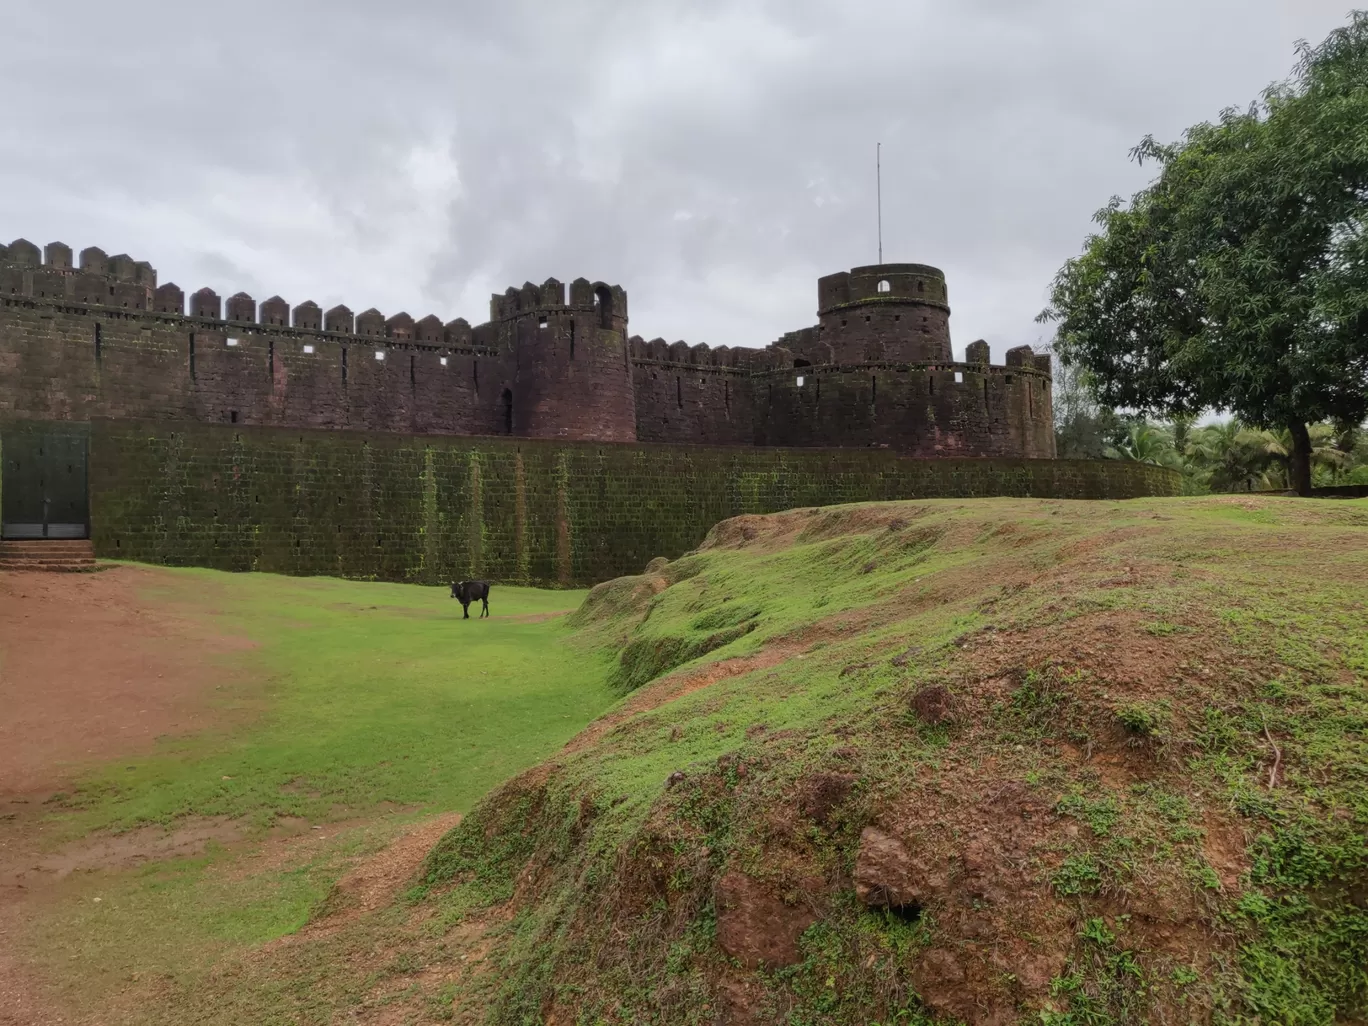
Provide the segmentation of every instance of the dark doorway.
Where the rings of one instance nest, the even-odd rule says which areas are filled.
[[[609,330],[613,329],[613,299],[611,290],[605,286],[598,286],[595,290],[595,299],[598,310],[600,328]]]
[[[0,537],[8,539],[83,539],[89,537],[89,512],[87,466],[89,430],[85,424],[37,423],[18,425],[5,429],[0,440],[0,459],[4,462],[0,476]]]
[[[503,409],[504,431],[505,434],[512,435],[513,431],[513,396],[511,390],[505,389],[502,394]]]

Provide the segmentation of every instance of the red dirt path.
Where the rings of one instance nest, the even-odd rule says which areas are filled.
[[[71,1021],[42,1003],[39,990],[23,970],[13,937],[45,875],[31,871],[43,858],[43,800],[68,785],[85,765],[148,752],[159,735],[193,733],[210,726],[216,716],[207,699],[229,673],[215,662],[216,655],[245,647],[243,640],[220,637],[206,624],[176,612],[170,599],[150,599],[138,593],[144,586],[173,582],[171,576],[145,568],[119,567],[95,574],[0,572],[0,1026],[34,1026]]]

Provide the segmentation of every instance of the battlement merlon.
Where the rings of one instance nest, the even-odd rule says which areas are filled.
[[[126,254],[110,257],[97,247],[90,247],[80,254],[79,269],[75,264],[72,247],[58,241],[50,242],[43,249],[21,237],[6,246],[0,244],[0,268],[21,269],[66,276],[79,274],[108,278],[119,283],[128,283],[147,289],[150,295],[157,287],[157,273],[149,262],[135,260]]]
[[[490,324],[535,314],[544,314],[594,311],[598,316],[600,328],[623,329],[627,322],[627,292],[620,286],[579,278],[570,283],[568,290],[564,284],[555,278],[548,278],[541,286],[528,281],[521,287],[510,286],[503,294],[492,294],[490,301]]]

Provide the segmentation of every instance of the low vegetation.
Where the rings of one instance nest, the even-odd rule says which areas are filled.
[[[623,1023],[1126,1022],[1331,1023],[1368,1014],[1368,789],[1368,632],[1368,508],[1364,503],[1213,499],[1116,504],[931,502],[805,511],[722,523],[701,550],[646,577],[602,585],[577,616],[583,644],[637,666],[641,652],[706,655],[640,691],[609,728],[493,794],[433,852],[413,899],[445,923],[493,917],[489,971],[452,996],[451,1015],[462,1021]],[[897,838],[917,899],[860,900],[872,829]],[[783,965],[752,965],[745,936],[747,916],[797,945]],[[740,912],[721,899],[735,873],[754,883]],[[713,649],[716,626],[735,619],[751,629]],[[726,676],[727,659],[749,671]]]
[[[541,665],[550,694],[573,677],[596,697],[610,687],[618,703],[552,758],[495,788],[440,842],[388,906],[352,917],[315,895],[298,903],[301,930],[267,949],[224,940],[208,965],[148,992],[147,1021],[626,1024],[826,1024],[1039,1023],[1063,1026],[1157,1022],[1325,1025],[1368,1017],[1368,502],[1214,496],[1116,503],[1010,500],[907,502],[808,510],[722,522],[697,552],[594,589],[568,623],[507,625],[508,638],[545,631],[575,656]],[[350,852],[324,849],[298,876],[325,882]]]

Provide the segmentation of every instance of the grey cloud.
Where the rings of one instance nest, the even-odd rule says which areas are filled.
[[[693,341],[759,345],[812,320],[817,275],[875,259],[873,145],[884,142],[886,258],[935,262],[950,275],[957,347],[982,335],[998,350],[1039,337],[1033,321],[1055,268],[1078,249],[1094,209],[1146,180],[1125,153],[1147,131],[1168,138],[1288,73],[1296,37],[1320,38],[1346,11],[1318,0],[961,0],[699,0],[460,3],[281,0],[214,7],[163,2],[112,6],[74,0],[62,5],[24,5],[0,45],[13,103],[0,127],[0,234],[131,251],[186,287],[258,293],[481,320],[489,291],[548,277],[601,276],[630,290],[633,331]]]

